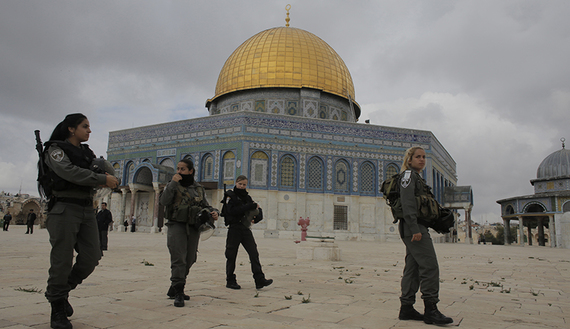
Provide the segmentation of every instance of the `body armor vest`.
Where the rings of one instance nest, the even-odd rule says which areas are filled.
[[[90,169],[90,165],[95,156],[95,155],[88,145],[82,143],[79,148],[65,141],[47,141],[44,145],[44,157],[49,156],[47,153],[50,146],[54,144],[61,148],[68,157],[73,165],[86,169]],[[51,191],[59,191],[71,189],[90,191],[93,188],[89,186],[83,186],[72,183],[59,176],[50,168],[46,165],[45,177],[40,182],[44,188],[48,198],[51,197]]]

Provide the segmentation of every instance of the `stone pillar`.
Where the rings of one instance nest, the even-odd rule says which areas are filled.
[[[120,218],[117,229],[118,232],[122,232],[124,229],[123,223],[127,218],[125,217],[126,207],[126,201],[128,190],[127,188],[121,188],[121,192],[122,194],[121,198],[121,202],[119,218]]]
[[[528,233],[527,233],[529,238],[528,239],[528,245],[531,246],[532,246],[532,234],[531,227],[530,224],[527,228]]]
[[[556,232],[555,228],[554,215],[549,215],[549,229],[550,243],[550,247],[554,248],[557,245],[556,240]]]
[[[136,189],[131,189],[131,203],[129,215],[128,219],[129,223],[129,225],[132,225],[132,217],[133,217],[135,212],[136,198]],[[139,224],[137,223],[136,223],[137,225]]]
[[[150,230],[151,233],[155,233],[158,232],[158,216],[159,204],[160,188],[156,187],[154,190],[154,200],[153,219],[153,224]]]
[[[519,240],[519,244],[520,246],[524,246],[524,222],[523,216],[518,216],[519,222],[519,236],[520,236]]]
[[[471,219],[471,208],[465,208],[466,222],[467,228],[467,232],[466,243],[471,244],[473,244],[472,230]]]
[[[545,246],[544,231],[544,227],[542,222],[542,218],[539,217],[537,220],[538,222],[538,245],[541,246]]]
[[[510,245],[510,220],[508,219],[503,219],[504,225],[504,245]]]

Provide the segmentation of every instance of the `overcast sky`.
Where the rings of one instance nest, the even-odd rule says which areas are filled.
[[[0,191],[36,194],[36,154],[33,130],[40,129],[46,141],[54,127],[67,113],[82,112],[90,119],[93,133],[88,143],[97,155],[105,155],[109,131],[206,116],[205,101],[213,96],[218,75],[226,59],[243,42],[260,31],[285,25],[286,4],[291,3],[290,25],[313,33],[333,47],[346,63],[355,84],[356,100],[362,107],[361,123],[366,119],[378,125],[431,130],[457,162],[458,185],[472,185],[475,199],[473,219],[479,222],[500,222],[500,208],[495,200],[534,193],[528,180],[536,178],[536,169],[545,157],[561,148],[560,137],[570,138],[570,1],[455,1],[309,1],[279,1],[257,0],[227,1],[43,1],[1,0],[0,10]]]

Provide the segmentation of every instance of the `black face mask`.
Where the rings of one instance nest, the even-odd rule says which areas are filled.
[[[193,184],[194,182],[194,176],[193,174],[183,175],[185,174],[180,174],[180,175],[182,178],[182,180],[180,180],[180,184],[184,187],[187,187]]]
[[[234,187],[234,193],[239,197],[243,199],[244,198],[248,195],[248,193],[246,189],[239,189],[236,187]]]

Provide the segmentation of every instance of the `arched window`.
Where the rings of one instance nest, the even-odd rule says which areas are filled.
[[[317,157],[313,157],[309,160],[307,174],[308,190],[323,190],[324,186],[323,181],[324,181],[323,177],[324,169],[323,163],[321,159]]]
[[[335,170],[334,187],[335,192],[339,192],[344,193],[348,192],[349,188],[349,182],[350,176],[348,163],[343,160],[338,160],[335,166]]]
[[[228,183],[232,184],[233,182],[234,177],[235,173],[235,155],[233,152],[229,151],[223,155],[223,177],[224,183]]]
[[[173,160],[170,158],[165,158],[160,162],[160,166],[161,165],[168,167],[173,168],[175,169],[175,165]]]
[[[203,159],[203,163],[202,168],[203,175],[202,176],[204,180],[209,181],[213,180],[214,161],[212,156],[211,154],[207,154]]]
[[[248,183],[253,186],[264,187],[268,186],[267,185],[268,161],[268,155],[261,151],[256,151],[258,152],[253,153],[251,157],[250,175]]]
[[[280,187],[289,188],[295,188],[295,161],[291,155],[287,155],[282,157],[281,162],[279,167],[280,171],[279,170],[280,176]]]
[[[393,164],[389,164],[386,168],[386,179],[390,178],[395,175],[399,173],[399,169],[397,165]]]
[[[564,213],[569,212],[570,212],[570,201],[567,201],[567,202],[563,204],[562,209],[562,210]]]
[[[510,215],[515,213],[514,209],[512,205],[508,205],[505,210],[506,214],[506,215]]]
[[[134,183],[143,185],[152,186],[153,177],[152,173],[150,169],[146,167],[141,167],[136,174],[134,181]]]
[[[371,195],[375,193],[375,172],[373,164],[369,162],[365,162],[361,165],[360,172],[360,188],[361,194]]]

